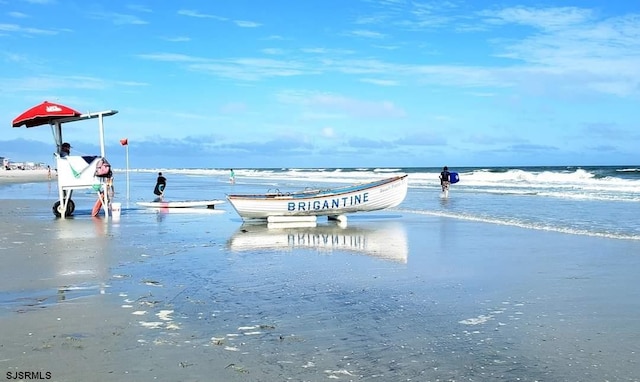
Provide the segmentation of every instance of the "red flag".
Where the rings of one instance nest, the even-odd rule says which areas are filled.
[[[122,139],[121,138],[120,142],[122,146],[127,146],[128,144],[128,139],[126,138]]]

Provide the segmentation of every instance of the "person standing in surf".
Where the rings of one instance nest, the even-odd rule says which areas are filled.
[[[163,175],[161,171],[160,173],[159,171],[155,187],[153,193],[159,197],[155,200],[159,201],[163,199],[163,197],[166,185],[166,179]]]
[[[440,174],[440,178],[439,176],[441,182],[442,192],[444,192],[448,190],[450,185],[450,173],[447,166],[444,166],[443,170]]]
[[[234,184],[235,182],[235,174],[233,169],[230,169],[230,173],[229,178],[231,184]]]

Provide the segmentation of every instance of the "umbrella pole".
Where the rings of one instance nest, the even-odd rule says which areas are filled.
[[[54,141],[56,145],[56,153],[60,153],[60,147],[62,143],[62,133],[61,126],[59,122],[55,122],[50,124],[53,137]]]
[[[103,116],[101,113],[99,116],[99,133],[100,141],[101,157],[105,158],[105,152],[104,133]]]

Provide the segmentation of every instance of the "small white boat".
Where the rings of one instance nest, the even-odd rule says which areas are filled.
[[[306,190],[290,193],[283,193],[279,192],[262,194],[231,194],[226,196],[233,207],[244,220],[255,219],[267,219],[275,216],[288,217],[293,221],[296,217],[319,216],[327,216],[331,218],[341,219],[345,214],[380,210],[397,206],[405,199],[408,185],[406,174],[371,182],[329,189],[322,189]]]
[[[205,207],[211,209],[215,208],[216,205],[224,203],[224,200],[186,200],[184,201],[164,201],[142,202],[137,202],[137,204],[143,207],[154,208],[160,208],[164,209],[169,208],[190,208]]]

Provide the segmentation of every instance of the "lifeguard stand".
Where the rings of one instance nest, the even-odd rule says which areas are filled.
[[[103,118],[116,114],[116,110],[105,111],[83,114],[76,116],[58,119],[50,123],[56,147],[55,157],[58,176],[58,190],[59,200],[54,203],[53,208],[54,215],[63,219],[73,214],[75,207],[75,202],[71,199],[74,190],[85,189],[91,189],[95,191],[104,209],[106,218],[110,215],[109,208],[111,200],[110,190],[112,186],[112,178],[96,177],[96,168],[99,161],[105,157],[104,129]],[[60,156],[60,150],[63,142],[62,125],[66,123],[84,120],[98,118],[99,126],[100,156],[80,156],[74,155]]]

